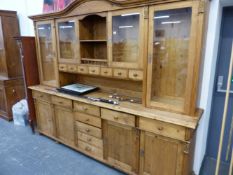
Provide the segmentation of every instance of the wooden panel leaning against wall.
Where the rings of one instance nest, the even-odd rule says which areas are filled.
[[[130,1],[110,0],[99,1],[95,0],[76,0],[61,12],[34,16],[30,17],[35,23],[38,62],[40,77],[40,85],[31,87],[36,108],[38,131],[89,156],[129,174],[173,175],[187,175],[192,173],[193,153],[195,142],[195,133],[202,113],[201,109],[196,108],[196,100],[199,65],[201,53],[201,45],[206,2],[200,0],[190,1],[168,0],[164,1],[156,0],[147,1],[135,0]],[[99,87],[98,91],[87,94],[89,97],[109,99],[117,94],[120,104],[116,105],[90,101],[90,100],[58,92],[56,88],[73,83],[80,83]],[[48,111],[45,115],[44,107]]]

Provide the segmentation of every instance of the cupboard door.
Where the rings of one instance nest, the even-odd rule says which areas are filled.
[[[54,22],[52,21],[47,21],[45,22],[38,22],[36,23],[37,37],[38,53],[40,77],[41,84],[56,87],[58,86],[58,74],[56,48],[55,37],[55,33]]]
[[[110,65],[114,67],[137,68],[142,68],[143,66],[144,32],[144,8],[139,8],[135,9],[125,10],[113,12],[109,12],[108,33],[108,37],[111,42],[109,42],[109,50],[108,54],[109,54]]]
[[[53,107],[50,103],[42,102],[44,101],[35,100],[35,104],[37,120],[37,127],[39,131],[46,135],[54,137],[56,136],[55,131],[54,115],[54,111]]]
[[[5,90],[4,86],[0,85],[0,111],[3,111],[1,112],[6,113],[7,110],[6,105],[6,103]]]
[[[195,67],[195,59],[197,60],[195,53],[196,45],[196,32],[198,13],[198,2],[183,2],[181,3],[177,3],[166,5],[152,6],[149,10],[149,40],[148,81],[147,93],[148,105],[174,111],[183,113],[189,111],[190,105],[188,101],[190,93],[191,87],[193,87],[194,78],[193,71]]]
[[[183,147],[181,143],[177,141],[170,139],[163,138],[151,133],[147,132],[141,132],[140,143],[140,170],[141,174],[146,175],[181,175],[183,174],[182,169],[184,161],[184,158]]]
[[[115,123],[110,121],[104,120],[103,125],[104,148],[104,158],[111,164],[127,172],[132,172],[137,173],[138,171],[139,161],[138,163],[139,157],[139,136],[138,131],[131,127]]]
[[[0,16],[0,75],[5,76],[7,76],[7,70],[6,59],[5,50],[4,41],[4,37],[2,25],[2,19]]]
[[[74,147],[74,118],[72,110],[70,110],[66,108],[58,106],[55,106],[55,117],[56,121],[57,137],[61,140],[70,145],[73,145]]]
[[[77,50],[78,49],[77,42],[77,34],[78,32],[76,19],[70,18],[72,19],[68,19],[64,20],[64,19],[56,21],[57,29],[57,40],[58,48],[57,46],[58,54],[58,59],[59,63],[77,63],[78,60],[77,55],[78,57]]]

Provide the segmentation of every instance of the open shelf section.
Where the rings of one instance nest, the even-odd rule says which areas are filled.
[[[80,40],[106,40],[107,36],[106,31],[106,17],[102,17],[97,15],[90,15],[81,20],[79,20],[79,26],[80,36]]]
[[[80,42],[107,42],[107,40],[80,40]]]

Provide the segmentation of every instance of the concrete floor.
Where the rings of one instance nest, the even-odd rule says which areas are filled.
[[[29,127],[14,126],[12,122],[7,122],[0,118],[0,175],[124,175],[122,173],[102,164],[75,151],[61,144],[58,144],[52,140],[46,137],[37,134],[33,135]]]

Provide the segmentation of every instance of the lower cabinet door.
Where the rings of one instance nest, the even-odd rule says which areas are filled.
[[[104,120],[103,122],[103,126],[104,148],[104,157],[108,162],[114,166],[119,168],[127,172],[129,172],[138,173],[139,161],[139,132],[135,128],[115,123],[110,121]]]
[[[145,175],[184,175],[183,170],[183,166],[185,162],[184,149],[185,144],[182,144],[181,142],[167,138],[160,137],[152,133],[142,131],[141,133],[140,142],[140,174]]]
[[[54,110],[56,122],[57,136],[60,140],[64,141],[64,143],[74,146],[75,141],[74,134],[74,118],[73,113],[71,109],[68,109],[63,107],[57,106],[55,104],[55,110]]]
[[[39,131],[46,135],[54,137],[56,136],[55,132],[55,128],[54,115],[53,108],[52,104],[43,101],[37,100],[35,100],[35,105],[37,117],[37,127]]]

